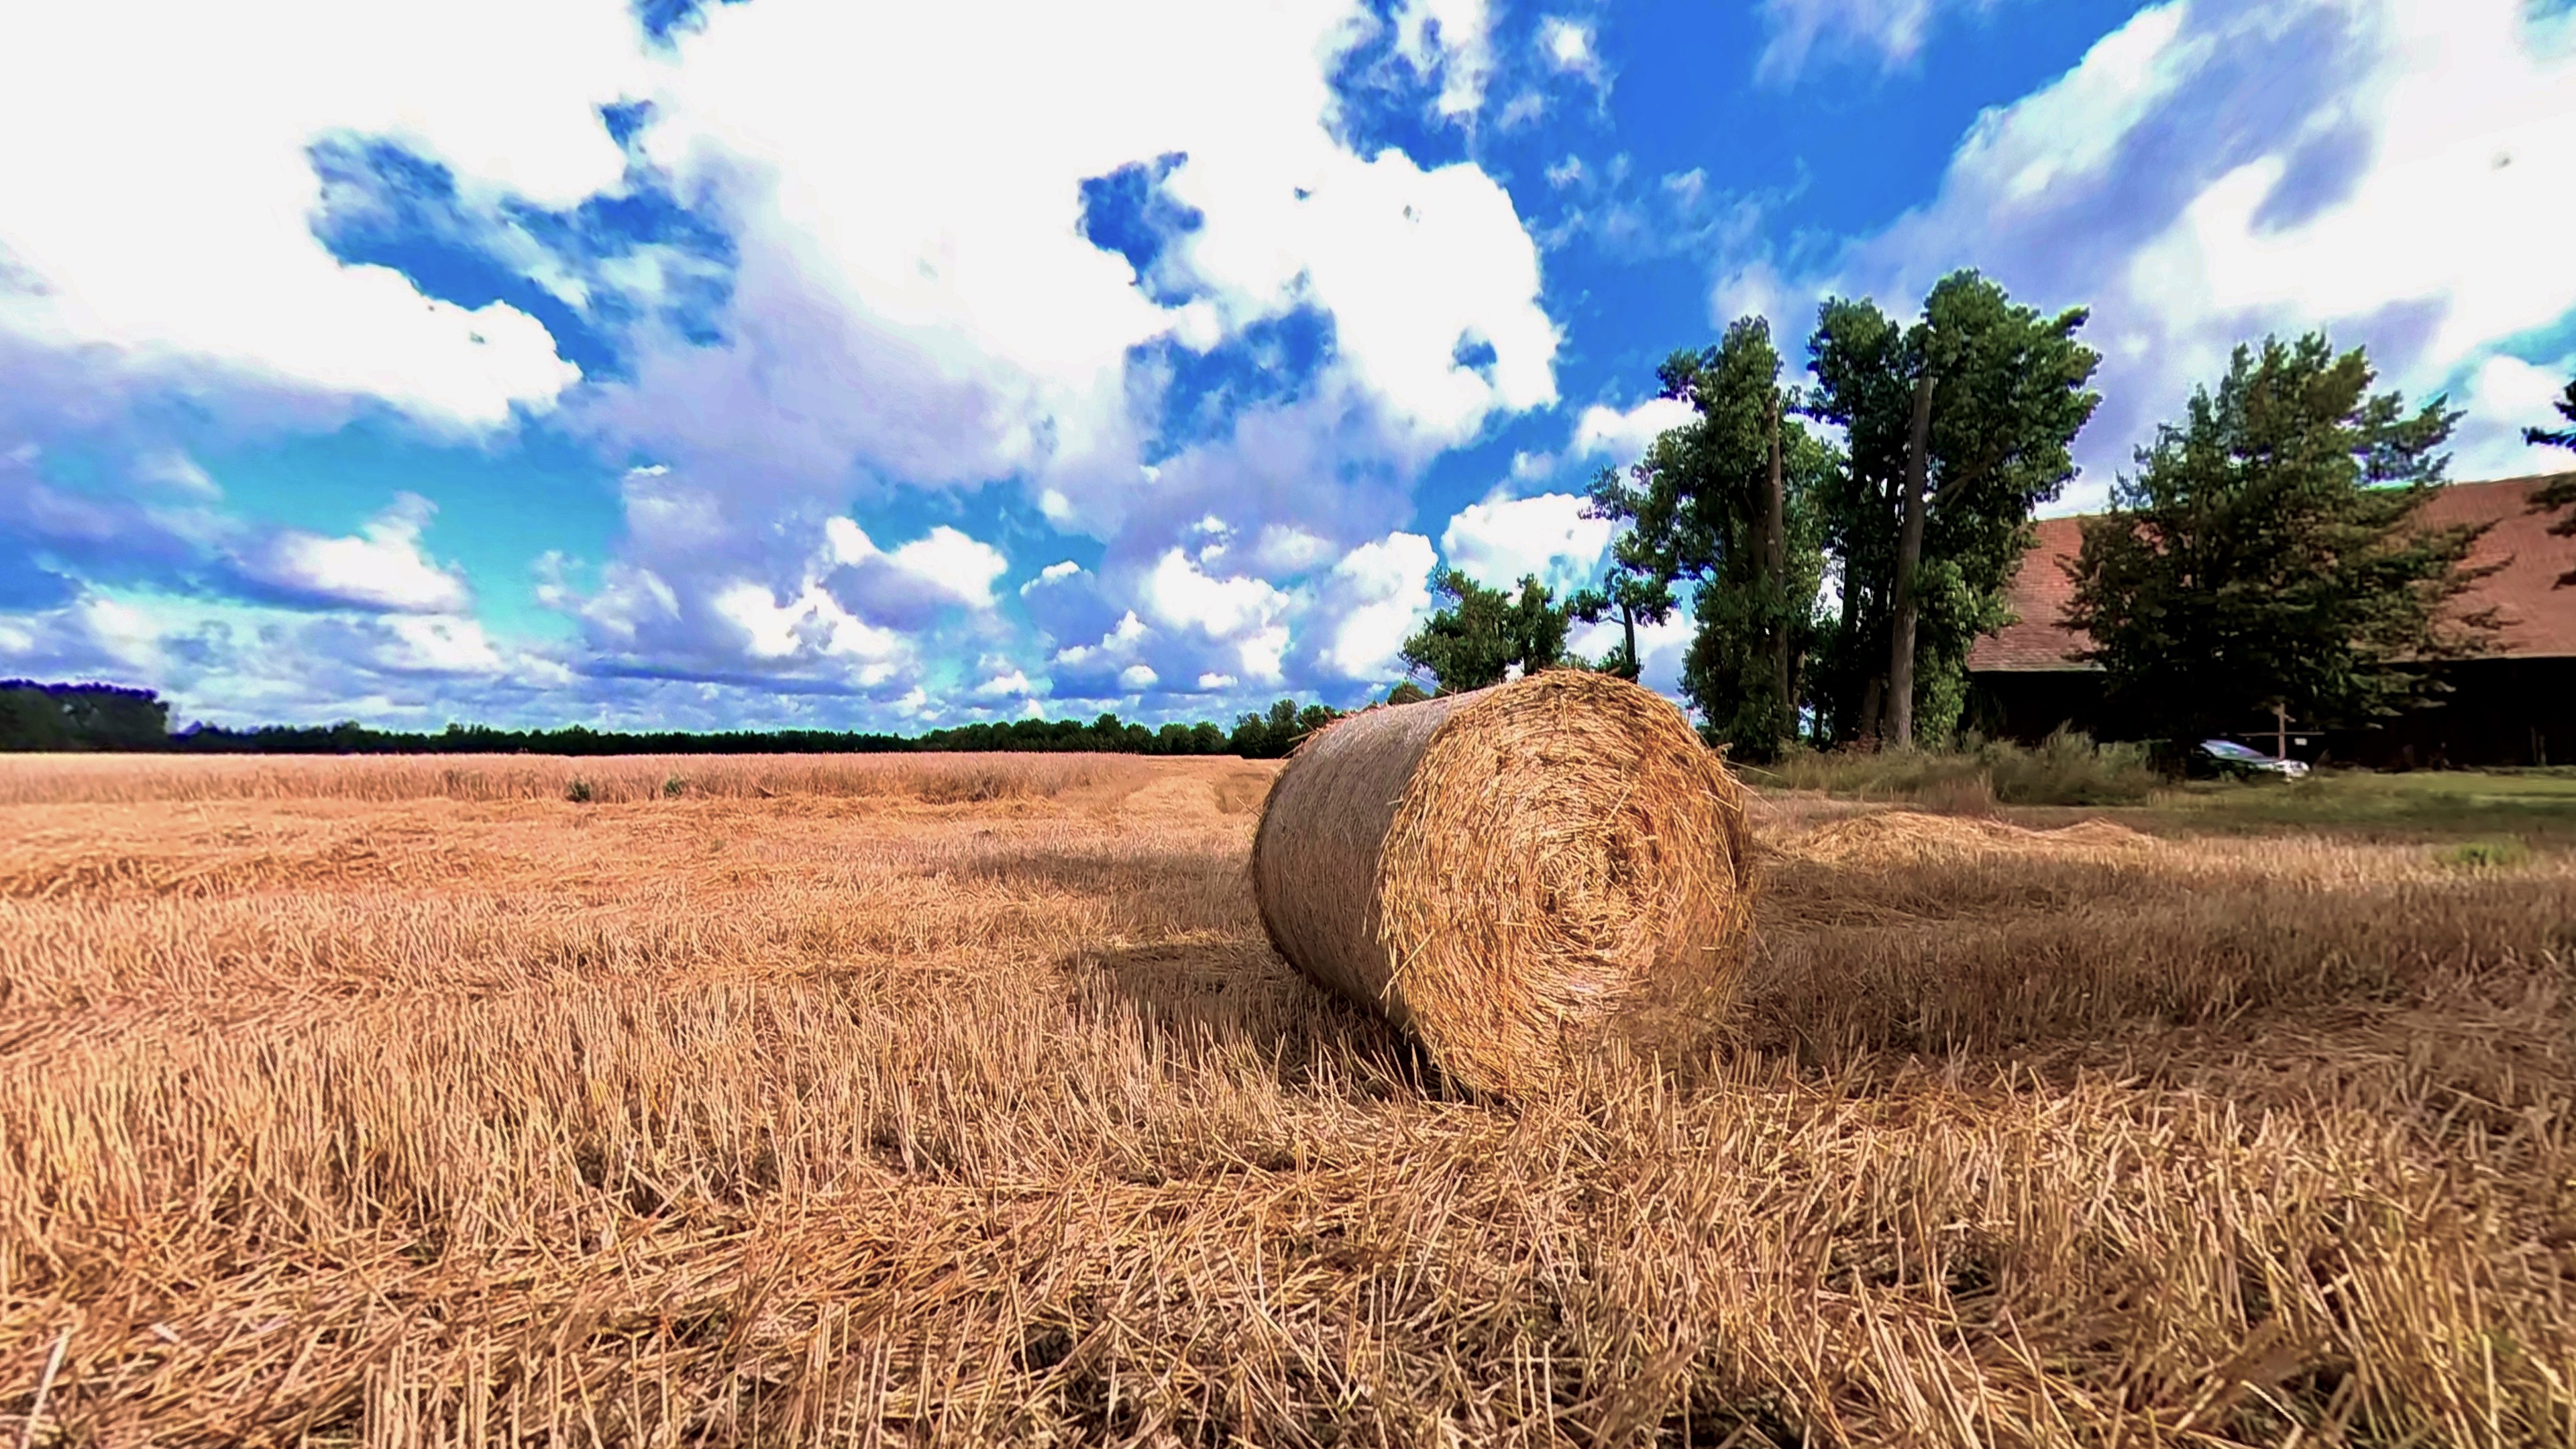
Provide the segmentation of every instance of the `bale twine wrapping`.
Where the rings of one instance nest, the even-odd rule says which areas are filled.
[[[1703,1017],[1726,998],[1740,973],[1750,926],[1752,861],[1741,787],[1667,700],[1635,684],[1587,671],[1551,671],[1489,689],[1346,716],[1306,742],[1273,782],[1255,839],[1251,864],[1259,913],[1277,950],[1312,980],[1409,1028],[1453,1080],[1488,1095],[1520,1096],[1550,1085],[1576,1041],[1617,1018]]]

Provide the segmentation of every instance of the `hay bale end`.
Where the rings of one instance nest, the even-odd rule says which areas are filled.
[[[1579,1041],[1613,1024],[1708,1018],[1732,994],[1750,934],[1752,862],[1742,788],[1667,700],[1637,685],[1598,673],[1555,670],[1481,691],[1348,715],[1305,743],[1273,783],[1253,846],[1252,873],[1260,915],[1276,949],[1310,979],[1407,1027],[1454,1080],[1481,1093],[1512,1098],[1547,1088]]]

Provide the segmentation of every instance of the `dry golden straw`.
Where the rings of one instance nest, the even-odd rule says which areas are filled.
[[[2576,854],[2552,843],[2515,866],[2459,870],[2427,838],[2253,823],[2215,833],[2198,801],[2119,810],[2069,830],[2062,810],[1936,822],[1799,790],[1750,800],[1766,885],[1722,1070],[1670,1072],[1628,1053],[1587,1054],[1527,1111],[1488,1111],[1411,1091],[1393,1028],[1315,990],[1269,947],[1244,867],[1273,762],[1096,756],[260,759],[0,755],[0,1446],[735,1445],[934,1449],[1118,1443],[1616,1448],[1715,1443],[1932,1448],[2576,1445]]]
[[[1607,1021],[1653,1007],[1703,1013],[1732,986],[1749,936],[1751,859],[1741,788],[1668,702],[1635,684],[1588,672],[1556,671],[1476,692],[1367,712],[1341,720],[1302,747],[1273,785],[1253,847],[1252,870],[1260,916],[1280,953],[1312,979],[1409,1027],[1452,1079],[1476,1091],[1515,1097],[1550,1085],[1576,1041]]]

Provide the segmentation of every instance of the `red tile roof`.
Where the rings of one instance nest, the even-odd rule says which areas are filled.
[[[2494,646],[2514,657],[2576,656],[2576,587],[2553,588],[2556,579],[2576,564],[2576,540],[2549,535],[2550,517],[2528,512],[2527,497],[2546,477],[2454,484],[2437,492],[2418,515],[2429,525],[2492,521],[2470,556],[2470,566],[2505,565],[2457,602],[2462,612],[2495,607],[2503,627],[2493,636]],[[1969,660],[1970,671],[2048,671],[2091,667],[2066,657],[2086,641],[2060,622],[2072,588],[2061,566],[2081,550],[2079,517],[2038,520],[2036,544],[2025,557],[2008,599],[2021,621],[1975,642]]]
[[[2095,667],[2065,657],[2072,651],[2084,647],[2085,639],[2059,622],[2073,588],[2060,563],[2075,559],[2081,548],[2080,517],[2040,519],[2036,524],[2037,540],[2025,557],[2009,592],[2008,603],[2020,619],[1996,634],[1980,637],[1972,646],[1969,662],[1970,671],[2037,671]]]

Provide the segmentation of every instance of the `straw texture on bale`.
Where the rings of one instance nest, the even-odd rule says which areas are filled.
[[[1348,715],[1306,742],[1273,783],[1255,841],[1251,863],[1259,912],[1277,950],[1312,980],[1409,1028],[1451,1078],[1478,1092],[1514,1097],[1550,1086],[1576,1042],[1617,1019],[1704,1017],[1725,1000],[1740,972],[1751,919],[1751,855],[1741,788],[1670,703],[1648,690],[1603,674],[1555,670],[1476,692]]]

